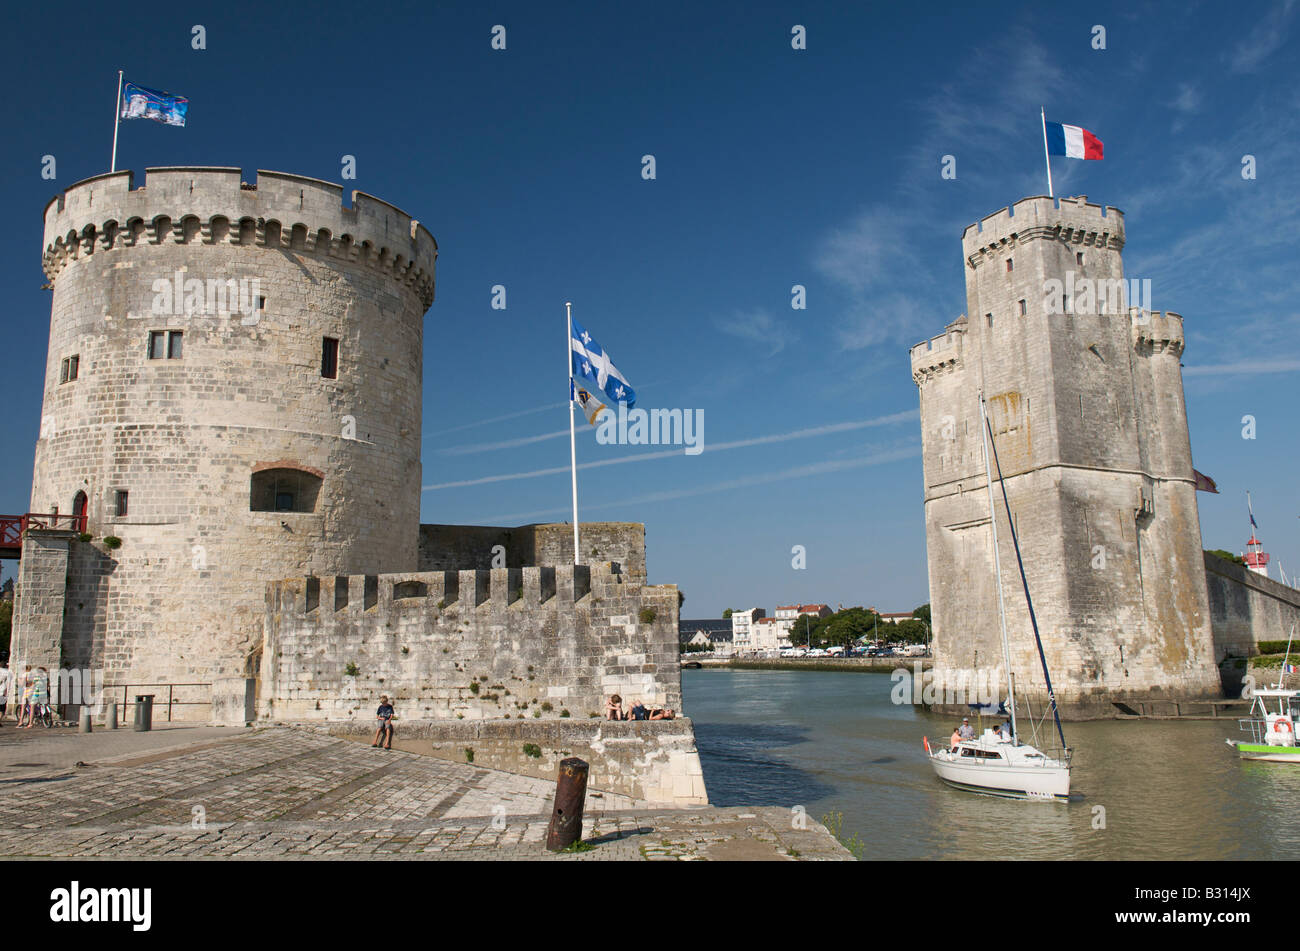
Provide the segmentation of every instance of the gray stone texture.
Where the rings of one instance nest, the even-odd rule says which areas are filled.
[[[982,675],[988,683],[1005,684],[980,425],[978,394],[984,392],[1057,699],[1068,716],[1110,716],[1112,699],[1160,697],[1201,698],[1219,693],[1180,368],[1184,343],[1181,316],[1108,306],[1104,292],[1088,299],[1077,293],[1063,313],[1048,312],[1047,280],[1113,282],[1123,278],[1123,213],[1078,199],[1023,199],[967,228],[963,237],[968,311],[940,336],[912,348],[911,361],[920,396],[925,484],[925,510],[937,682],[944,687]],[[1001,496],[996,499],[1002,575],[1017,690],[1043,709],[1045,690]]]

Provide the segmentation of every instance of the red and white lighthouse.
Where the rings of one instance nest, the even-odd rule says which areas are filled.
[[[1268,570],[1267,566],[1270,558],[1269,554],[1263,551],[1261,542],[1257,537],[1257,525],[1254,519],[1248,492],[1248,510],[1250,514],[1251,534],[1247,546],[1247,550],[1243,557],[1246,567],[1251,571],[1268,577]]]

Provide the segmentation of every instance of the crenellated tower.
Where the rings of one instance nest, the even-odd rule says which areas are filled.
[[[1004,679],[977,397],[984,395],[1058,699],[1068,714],[1079,717],[1111,715],[1116,699],[1203,698],[1218,693],[1180,365],[1184,342],[1180,315],[1150,311],[1145,284],[1126,281],[1123,268],[1124,222],[1121,211],[1075,199],[1027,198],[968,227],[963,236],[968,310],[941,335],[911,349],[913,375],[919,389],[922,420],[927,544],[936,653],[935,675],[941,688]],[[999,538],[1014,674],[1041,711],[1043,685],[1006,518],[998,497]]]
[[[130,172],[102,175],[71,186],[46,207],[43,264],[53,295],[43,412],[35,457],[31,511],[86,512],[91,543],[68,540],[68,594],[62,632],[26,627],[19,650],[105,670],[108,683],[198,682],[256,673],[267,580],[300,574],[331,575],[410,569],[416,565],[419,521],[423,318],[433,299],[437,245],[426,228],[391,204],[356,191],[347,206],[340,185],[265,170],[250,184],[236,168],[154,168],[137,188]]]

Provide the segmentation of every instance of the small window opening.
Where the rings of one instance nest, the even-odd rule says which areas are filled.
[[[114,494],[114,506],[115,516],[120,518],[128,516],[129,512],[129,494],[127,490],[116,490]]]
[[[337,379],[338,369],[339,339],[330,337],[324,337],[322,345],[321,376],[330,379]]]

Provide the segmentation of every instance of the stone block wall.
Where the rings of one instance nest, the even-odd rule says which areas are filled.
[[[612,722],[601,719],[528,719],[523,720],[401,721],[395,728],[404,737],[417,737],[428,743],[434,757],[460,763],[469,762],[470,752],[476,765],[554,781],[560,760],[574,755],[589,763],[588,790],[620,794],[655,805],[687,807],[709,804],[691,721],[684,718],[661,721]],[[373,721],[331,725],[330,732],[338,734],[372,735]]]
[[[418,571],[456,570],[465,568],[492,569],[497,547],[503,550],[506,568],[530,566],[556,567],[573,564],[572,523],[545,523],[508,528],[504,527],[425,524],[420,526]],[[580,541],[584,564],[617,563],[627,580],[646,581],[646,553],[644,525],[639,523],[594,522],[580,524]]]
[[[276,721],[351,720],[370,722],[381,693],[393,698],[400,717],[425,720],[583,719],[603,714],[605,697],[611,693],[681,710],[680,666],[677,639],[678,594],[675,586],[647,586],[630,581],[608,564],[296,579],[271,583],[267,595],[259,717]]]
[[[1208,553],[1203,554],[1216,653],[1219,661],[1229,657],[1250,657],[1258,652],[1258,641],[1287,639],[1293,624],[1300,639],[1300,591],[1252,572],[1244,567]]]

